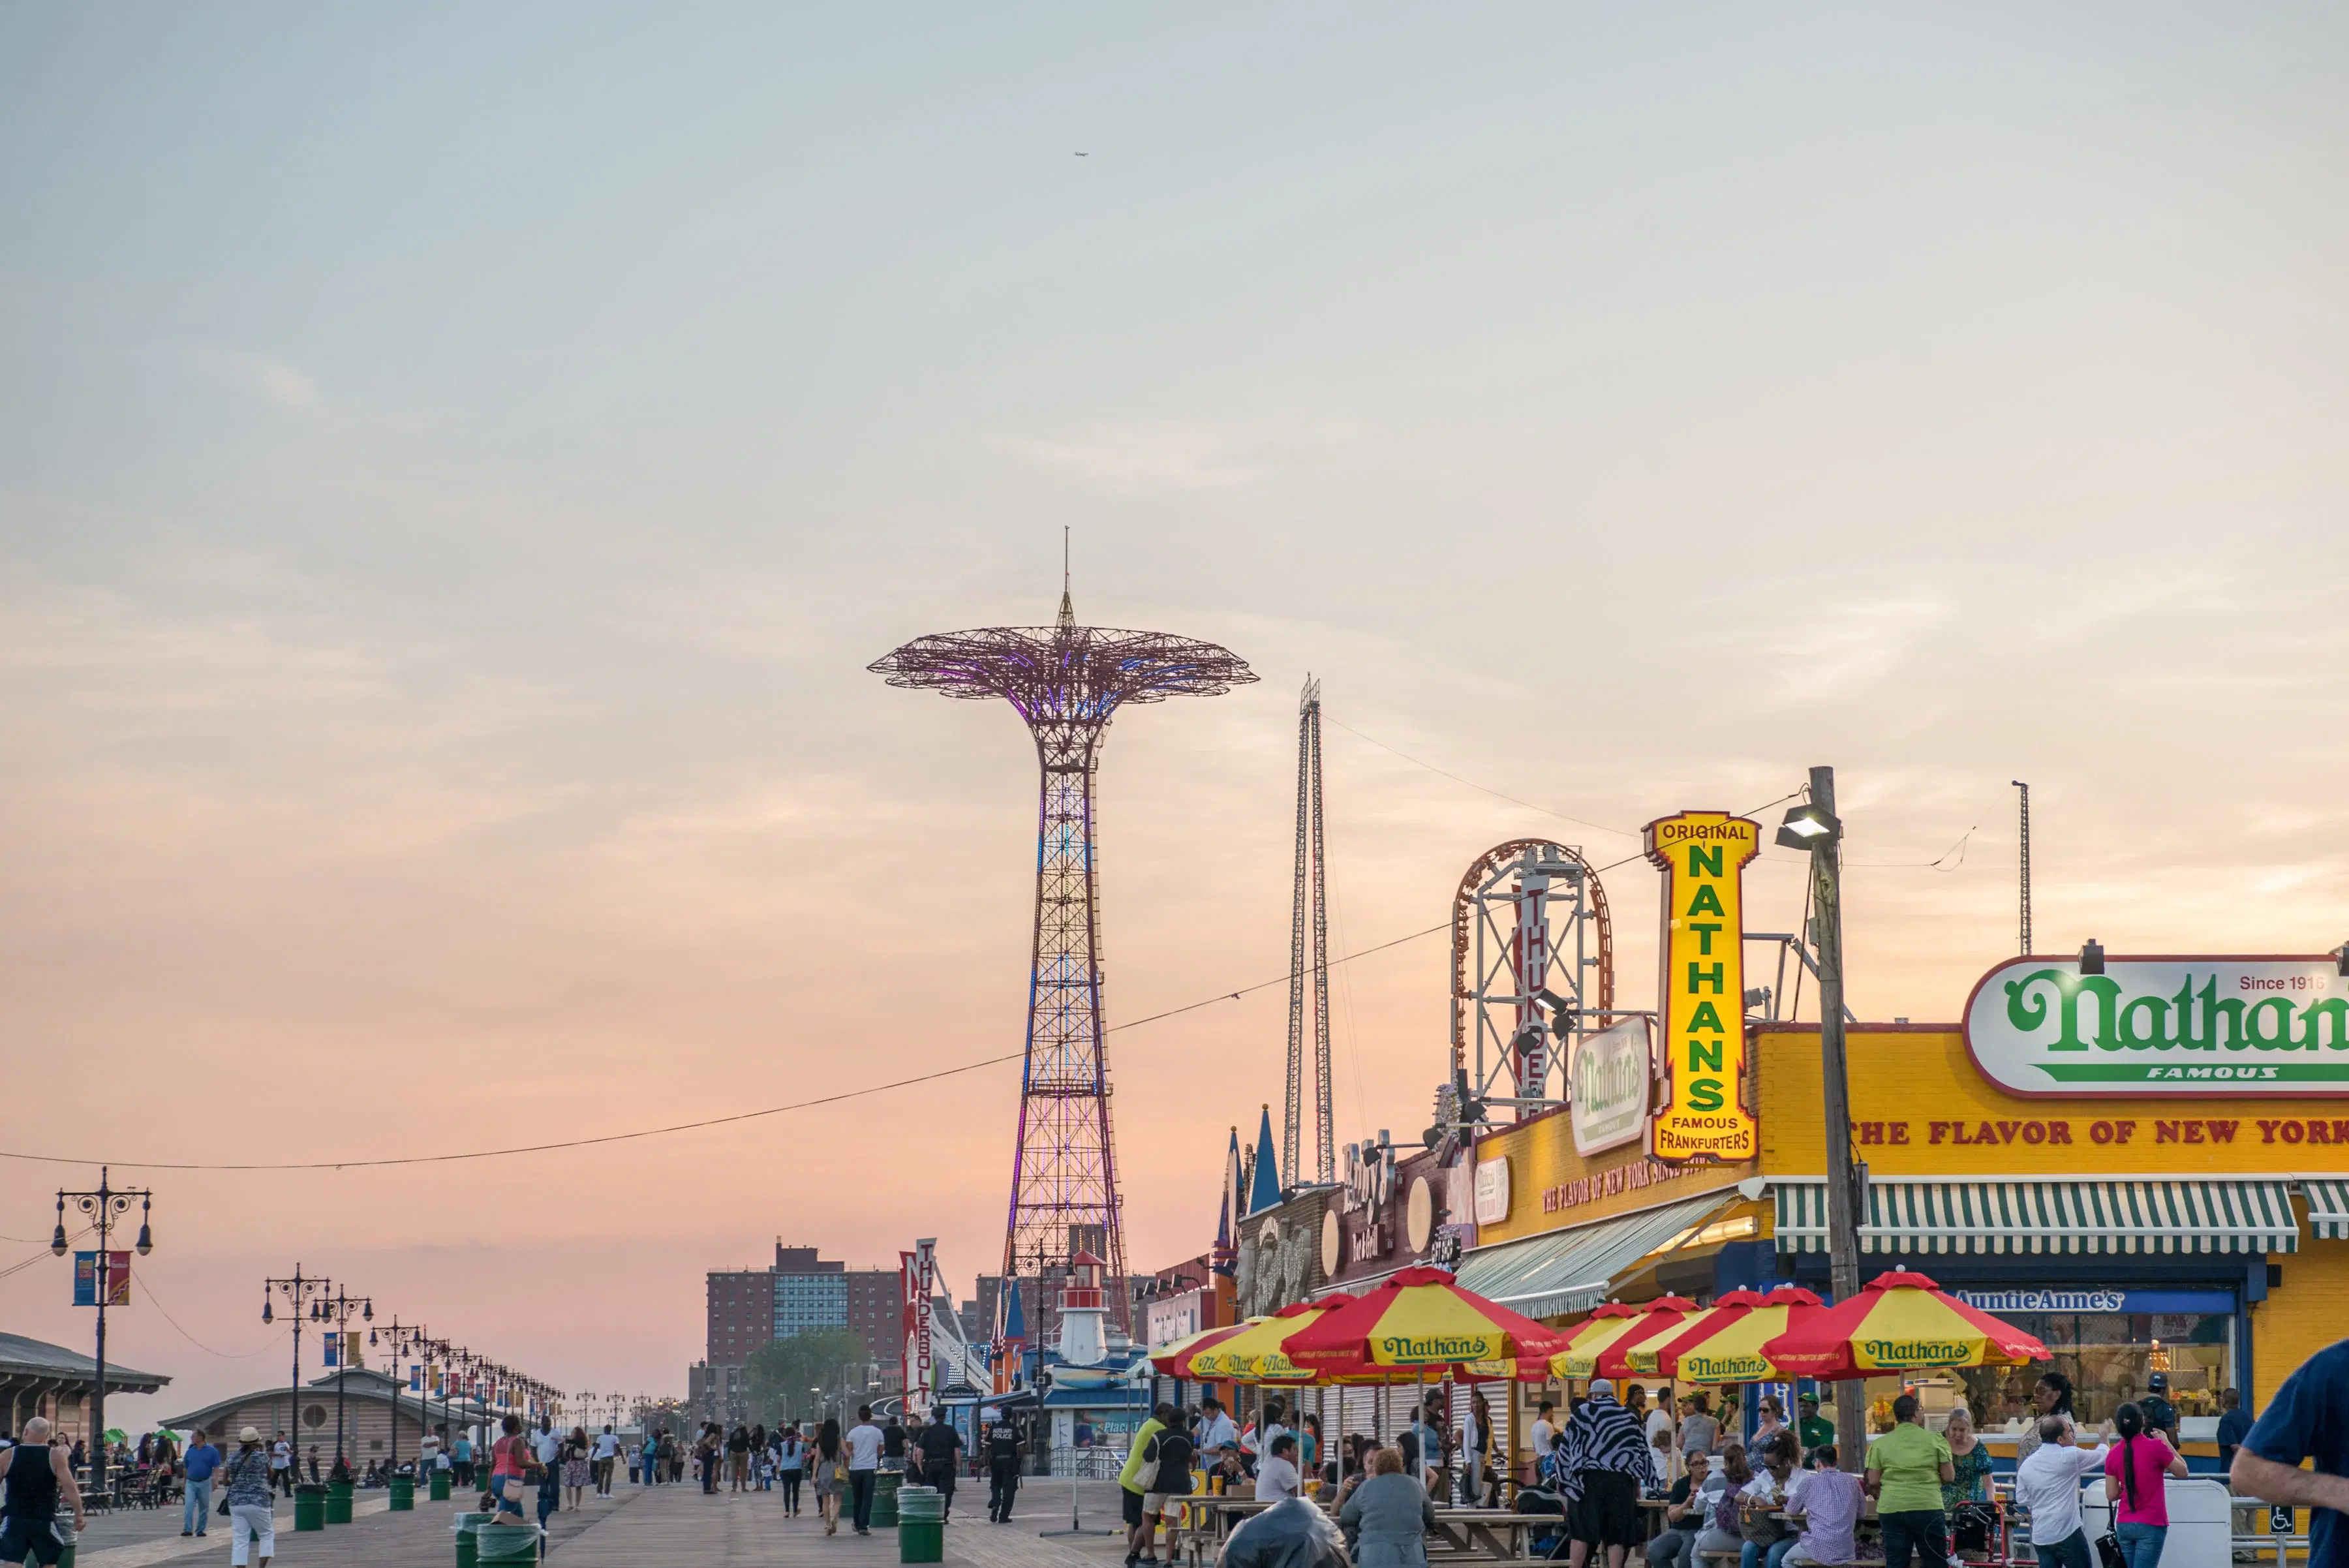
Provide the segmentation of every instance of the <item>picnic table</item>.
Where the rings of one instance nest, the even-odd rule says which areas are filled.
[[[1507,1509],[1437,1508],[1430,1545],[1441,1542],[1449,1556],[1513,1562],[1527,1559],[1532,1536],[1545,1530],[1555,1529],[1563,1521],[1557,1514],[1520,1514]]]

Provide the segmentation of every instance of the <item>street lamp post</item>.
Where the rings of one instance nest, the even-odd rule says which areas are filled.
[[[321,1319],[333,1323],[336,1335],[336,1419],[335,1476],[336,1480],[348,1480],[348,1468],[345,1448],[346,1420],[346,1386],[349,1350],[347,1325],[356,1312],[371,1324],[373,1316],[371,1298],[351,1297],[338,1286],[331,1297],[321,1297]]]
[[[1836,811],[1834,768],[1829,765],[1810,768],[1809,801],[1790,809],[1775,837],[1779,845],[1809,852],[1821,1025],[1821,1047],[1826,1153],[1828,1245],[1832,1294],[1838,1303],[1853,1299],[1860,1289],[1857,1229],[1863,1173],[1851,1147],[1840,912],[1840,843],[1844,833]],[[1866,1448],[1862,1386],[1858,1379],[1842,1379],[1835,1385],[1839,1468],[1857,1474],[1865,1466]]]
[[[51,1245],[53,1255],[64,1257],[71,1247],[64,1224],[67,1202],[91,1221],[98,1234],[95,1271],[96,1295],[95,1381],[90,1407],[90,1422],[95,1435],[91,1449],[91,1490],[101,1493],[105,1488],[107,1450],[104,1418],[107,1363],[107,1310],[112,1288],[110,1235],[116,1220],[128,1213],[133,1199],[141,1205],[141,1222],[134,1251],[143,1257],[151,1252],[151,1189],[111,1189],[108,1168],[102,1166],[100,1187],[93,1191],[57,1191],[57,1220]]]
[[[395,1316],[388,1327],[389,1337],[390,1448],[388,1463],[391,1470],[398,1469],[397,1443],[401,1388],[400,1362],[402,1355],[421,1342],[423,1332],[421,1325],[402,1325]],[[419,1387],[419,1429],[424,1426],[423,1393]],[[370,1328],[368,1338],[371,1346],[377,1343],[377,1330]]]
[[[264,1279],[264,1303],[262,1321],[266,1324],[274,1322],[273,1292],[287,1298],[293,1324],[293,1366],[289,1395],[289,1417],[287,1422],[289,1478],[298,1473],[297,1459],[300,1444],[300,1342],[304,1320],[318,1321],[320,1300],[331,1283],[326,1278],[304,1276],[298,1262],[293,1276]]]

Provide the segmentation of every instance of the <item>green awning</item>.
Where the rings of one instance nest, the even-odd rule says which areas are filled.
[[[2307,1199],[2311,1231],[2318,1240],[2349,1240],[2349,1179],[2303,1178],[2301,1184]]]
[[[2023,1253],[2147,1254],[2210,1252],[2261,1254],[2297,1251],[2299,1233],[2284,1180],[1972,1181],[1878,1179],[1871,1181],[1859,1237],[1862,1252],[1881,1254]],[[1775,1182],[1778,1251],[1822,1252],[1826,1245],[1826,1183],[1791,1179]]]

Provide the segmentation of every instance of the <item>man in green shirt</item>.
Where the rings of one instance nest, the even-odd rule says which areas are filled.
[[[1955,1479],[1954,1458],[1945,1438],[1924,1428],[1918,1399],[1905,1393],[1893,1401],[1894,1428],[1868,1446],[1866,1462],[1866,1491],[1876,1500],[1882,1531],[1887,1568],[1907,1568],[1912,1546],[1925,1568],[1943,1568],[1949,1559],[1940,1485]]]
[[[1836,1435],[1835,1426],[1820,1416],[1820,1397],[1815,1392],[1806,1392],[1798,1397],[1799,1419],[1797,1424],[1798,1440],[1806,1457],[1824,1446],[1834,1442]]]
[[[1140,1479],[1145,1458],[1155,1438],[1168,1428],[1175,1414],[1169,1407],[1162,1403],[1133,1434],[1128,1458],[1119,1476],[1123,1521],[1127,1527],[1128,1549],[1124,1561],[1125,1568],[1136,1568],[1147,1545],[1154,1550],[1154,1530],[1143,1512],[1143,1500],[1147,1489]]]

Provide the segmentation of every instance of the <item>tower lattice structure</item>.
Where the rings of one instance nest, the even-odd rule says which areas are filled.
[[[1051,628],[994,628],[928,636],[905,644],[869,667],[894,685],[970,700],[999,699],[1011,702],[1034,736],[1041,774],[1036,901],[1022,1091],[1004,1248],[1006,1279],[1060,1272],[1081,1249],[1100,1253],[1116,1281],[1120,1324],[1132,1328],[1103,1032],[1099,871],[1095,845],[1095,781],[1103,733],[1120,708],[1180,695],[1216,695],[1257,679],[1241,659],[1217,645],[1164,634],[1080,626],[1066,590]]]
[[[1324,824],[1322,799],[1321,711],[1320,682],[1309,677],[1299,701],[1297,826],[1281,1169],[1292,1182],[1304,1179],[1299,1159],[1303,1120],[1303,1080],[1309,1012],[1314,1077],[1315,1181],[1327,1184],[1335,1180],[1335,1154],[1332,1111]]]

